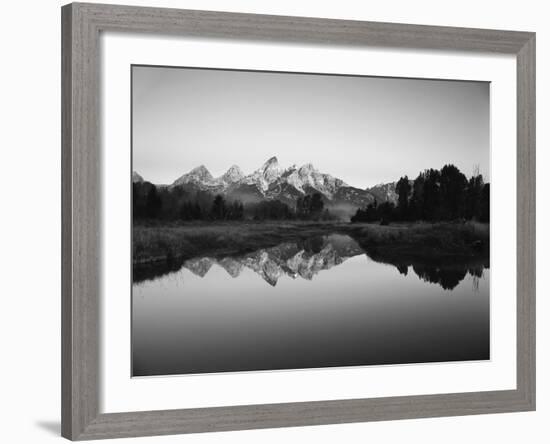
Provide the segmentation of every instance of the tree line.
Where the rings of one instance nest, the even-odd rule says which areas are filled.
[[[244,205],[238,200],[227,202],[221,195],[213,196],[209,193],[200,191],[192,194],[177,187],[171,189],[158,187],[147,182],[133,184],[133,217],[137,220],[143,219],[154,220],[188,221],[197,220],[239,220],[244,218]]]
[[[490,212],[490,183],[484,183],[482,175],[476,174],[469,179],[454,165],[448,164],[439,170],[429,169],[420,173],[413,182],[406,176],[400,178],[396,185],[397,203],[387,202],[378,204],[376,200],[365,208],[359,209],[351,219],[352,222],[372,222],[379,221],[384,224],[394,221],[415,221],[419,220],[434,221],[467,220],[475,219],[481,222],[489,222]]]
[[[254,220],[329,220],[333,218],[325,205],[321,193],[312,193],[299,198],[297,200],[295,207],[291,207],[285,203],[278,200],[271,200],[263,201],[257,204],[250,205],[250,214]]]
[[[307,220],[327,220],[332,217],[326,208],[321,193],[315,193],[299,198],[294,208],[278,200],[269,200],[244,205],[240,200],[228,200],[221,194],[215,195],[202,191],[190,193],[178,187],[172,188],[161,188],[147,182],[133,184],[133,216],[135,220],[191,221],[196,220],[241,220],[245,219],[260,220],[290,220],[294,219]]]

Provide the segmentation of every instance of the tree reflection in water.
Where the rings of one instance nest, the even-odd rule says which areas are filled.
[[[263,248],[250,253],[218,257],[206,256],[190,258],[182,261],[159,264],[134,272],[133,279],[135,283],[154,279],[179,270],[184,267],[199,277],[206,276],[213,264],[220,265],[232,278],[238,278],[244,268],[251,269],[260,276],[271,286],[276,286],[279,279],[283,276],[312,280],[318,273],[328,270],[341,264],[348,259],[365,253],[371,260],[395,266],[400,274],[407,276],[411,267],[420,280],[438,285],[446,290],[453,290],[468,274],[474,277],[474,291],[479,285],[479,280],[483,275],[483,270],[490,267],[488,257],[449,257],[436,260],[430,257],[416,257],[407,259],[388,257],[382,248],[369,250],[360,246],[358,242],[348,235],[332,234],[325,236],[316,236],[293,242],[287,242],[268,248]]]

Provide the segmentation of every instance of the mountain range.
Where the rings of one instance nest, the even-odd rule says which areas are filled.
[[[236,165],[231,166],[224,174],[215,178],[203,164],[184,174],[168,186],[169,190],[179,187],[191,193],[200,191],[223,195],[229,200],[239,200],[246,204],[260,202],[264,200],[279,200],[290,205],[294,205],[299,197],[317,192],[321,194],[327,207],[347,212],[352,211],[359,207],[364,207],[375,200],[379,202],[396,202],[395,182],[377,185],[371,188],[364,189],[351,186],[341,179],[319,171],[310,163],[299,166],[293,165],[286,168],[280,167],[277,157],[271,157],[259,168],[249,174],[244,174],[240,167]],[[137,172],[133,172],[133,182],[143,182],[144,180]]]

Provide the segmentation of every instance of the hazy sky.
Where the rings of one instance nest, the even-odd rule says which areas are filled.
[[[133,70],[133,168],[147,180],[159,184],[169,184],[194,167],[204,164],[215,177],[222,174],[235,163],[247,174],[258,168],[270,157],[277,156],[282,167],[311,163],[322,172],[331,174],[356,187],[364,188],[378,183],[393,181],[406,174],[413,179],[422,169],[440,168],[447,163],[454,163],[469,177],[477,166],[486,179],[490,180],[489,152],[490,144],[489,83],[473,82],[254,72],[177,68],[143,67],[135,66]]]

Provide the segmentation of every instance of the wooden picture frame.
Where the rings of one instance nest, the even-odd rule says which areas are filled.
[[[291,17],[78,3],[62,7],[62,436],[75,440],[281,427],[535,410],[535,33]],[[271,40],[357,47],[366,46],[449,50],[509,54],[516,56],[517,75],[517,389],[511,390],[257,405],[116,413],[99,413],[99,373],[100,277],[99,239],[100,209],[99,65],[100,59],[99,34],[103,31],[167,34],[267,41]]]

